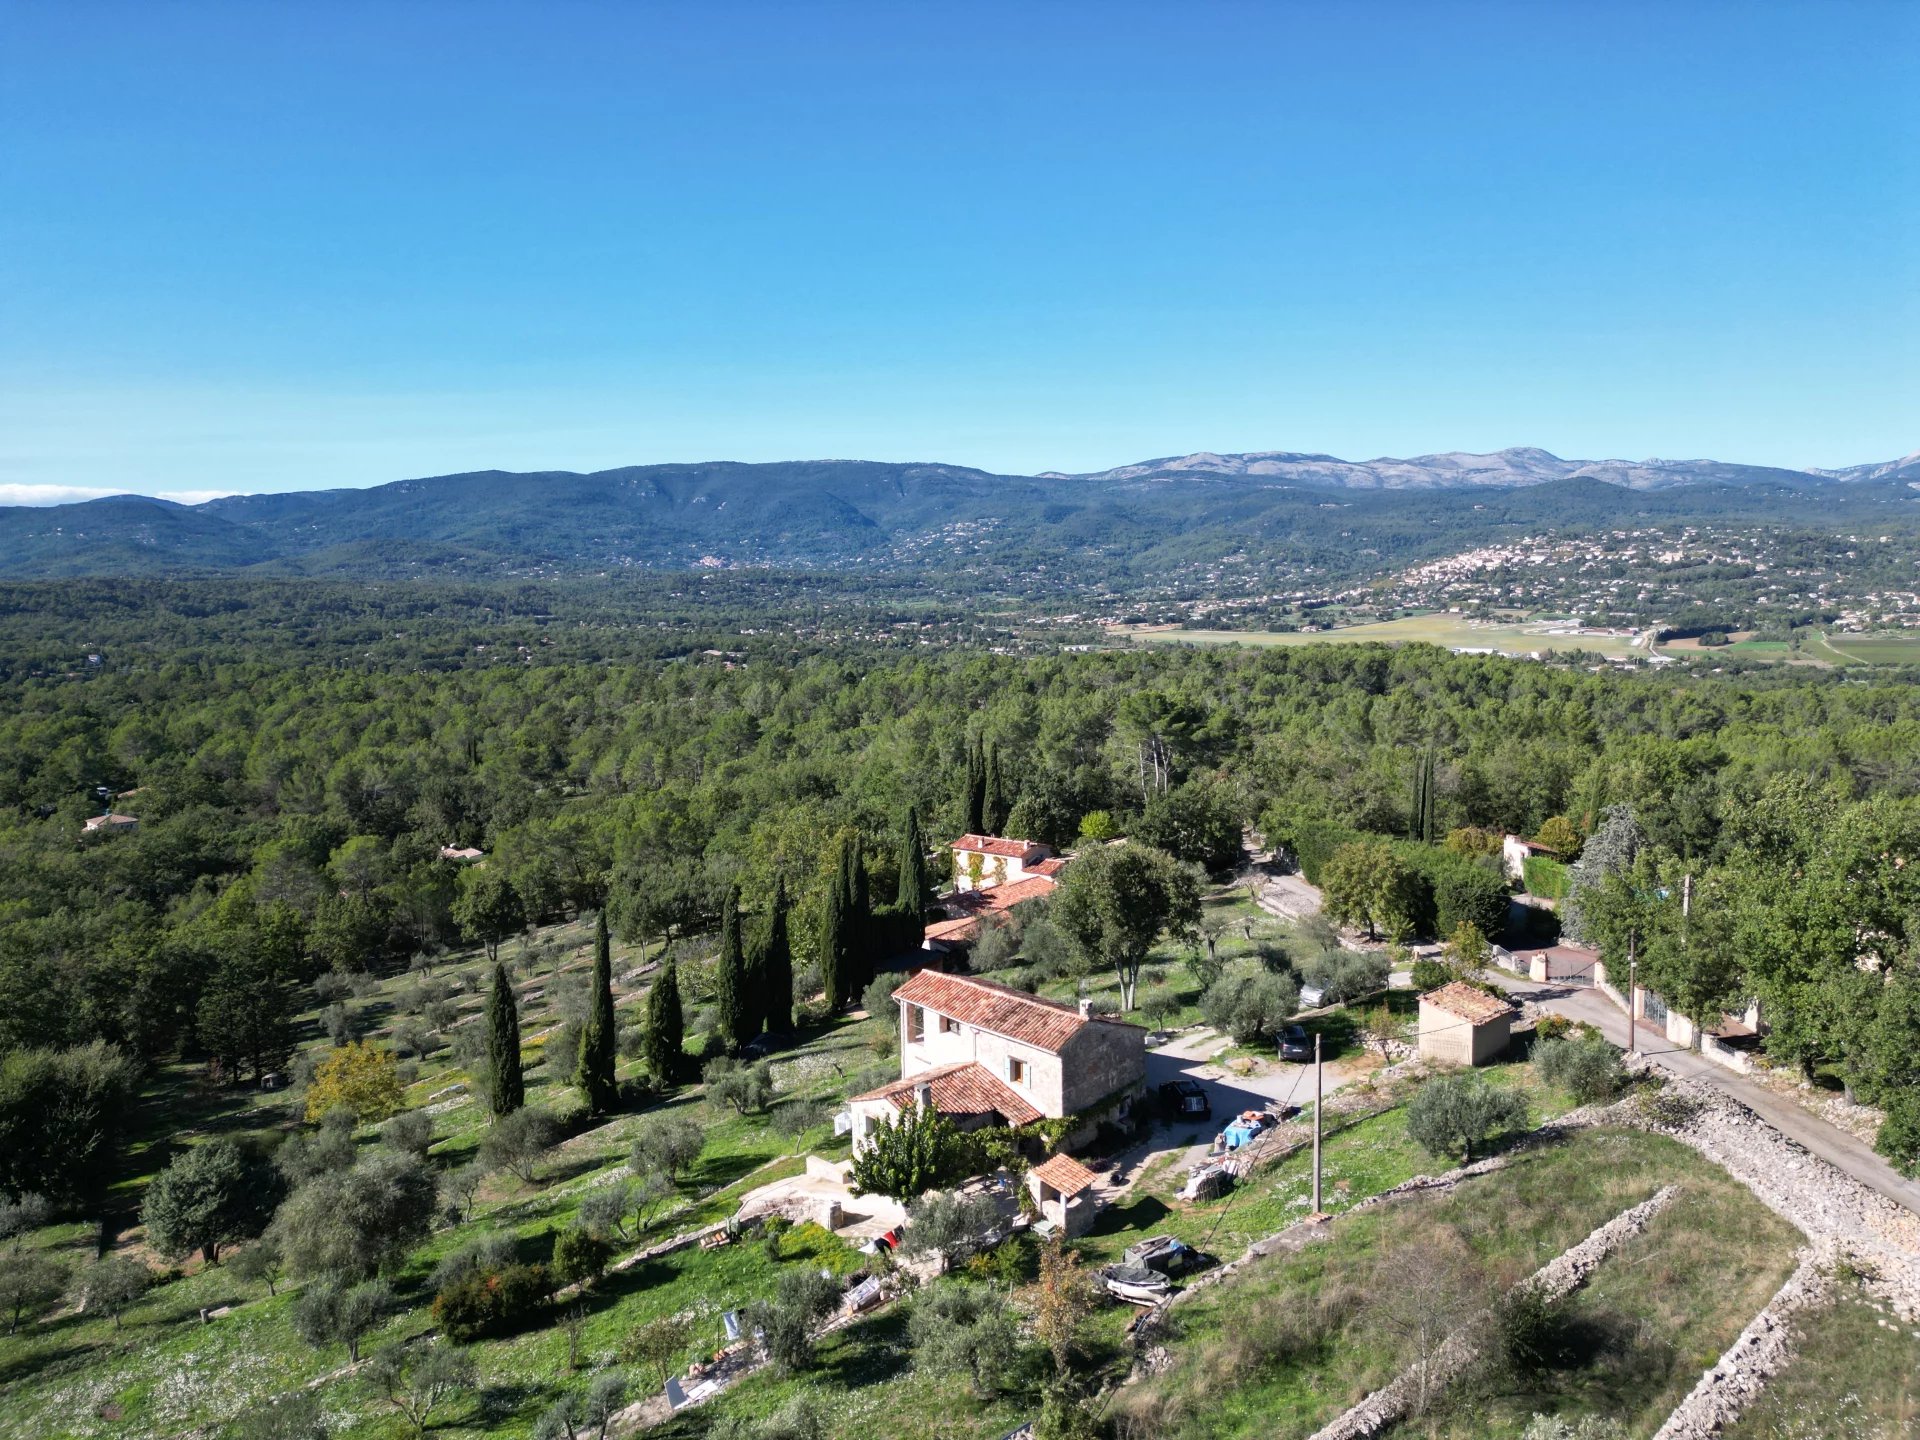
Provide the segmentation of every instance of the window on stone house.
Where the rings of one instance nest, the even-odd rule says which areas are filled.
[[[938,1022],[938,1026],[940,1034],[959,1034],[962,1028],[959,1022],[951,1017],[940,1015]]]
[[[925,1030],[925,1013],[922,1007],[911,1004],[905,1007],[907,1039],[909,1043],[923,1042]]]
[[[1029,1077],[1029,1064],[1024,1059],[1009,1057],[1007,1062],[1008,1078],[1012,1083],[1024,1085],[1028,1083]]]

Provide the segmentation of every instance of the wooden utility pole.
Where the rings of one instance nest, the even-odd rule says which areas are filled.
[[[1322,1094],[1321,1037],[1317,1032],[1315,1038],[1315,1089],[1313,1143],[1313,1178],[1312,1209],[1315,1216],[1322,1212],[1321,1146],[1322,1134],[1321,1106]]]

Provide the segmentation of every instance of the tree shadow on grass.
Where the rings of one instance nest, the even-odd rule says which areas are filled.
[[[1110,1205],[1099,1212],[1088,1234],[1095,1237],[1122,1233],[1151,1231],[1162,1224],[1172,1212],[1169,1206],[1158,1197],[1143,1194],[1135,1196],[1124,1205]]]

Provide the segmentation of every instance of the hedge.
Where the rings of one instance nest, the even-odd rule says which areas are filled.
[[[1562,863],[1547,856],[1535,855],[1527,857],[1523,866],[1524,882],[1528,893],[1545,898],[1558,900],[1566,898],[1570,887],[1568,868]]]

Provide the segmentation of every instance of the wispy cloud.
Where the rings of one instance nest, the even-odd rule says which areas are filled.
[[[53,506],[128,494],[126,490],[52,484],[0,483],[0,506]],[[156,497],[185,505],[196,505],[233,493],[225,490],[191,490],[159,493]]]

